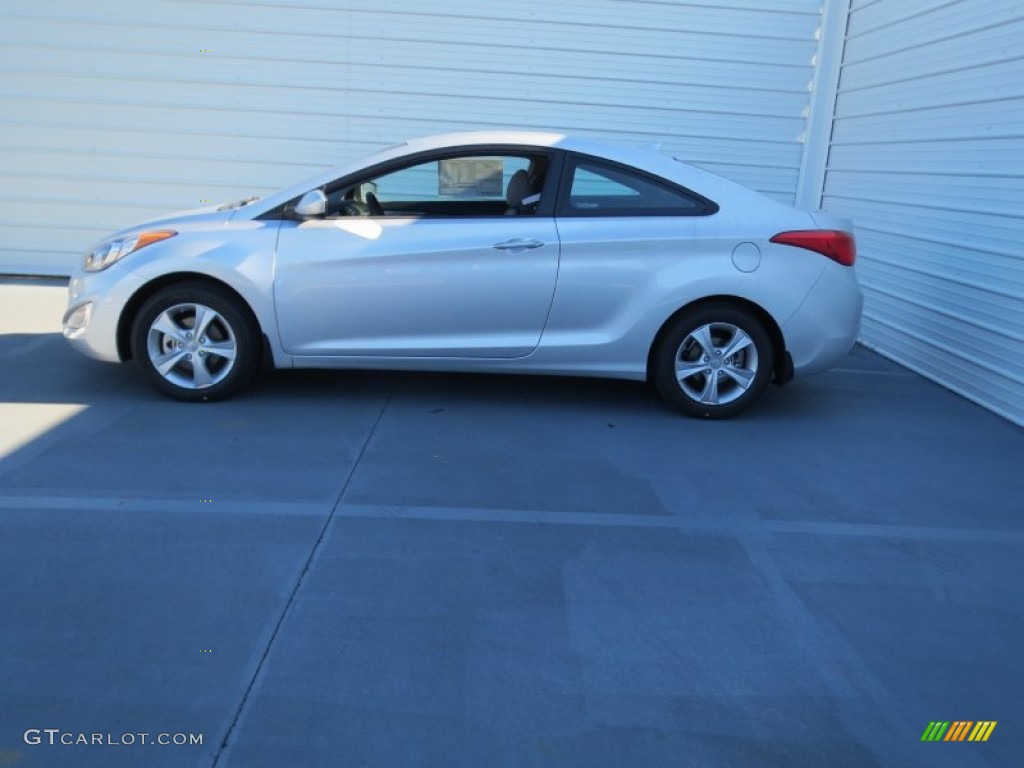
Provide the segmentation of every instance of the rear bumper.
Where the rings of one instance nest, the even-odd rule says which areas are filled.
[[[802,376],[828,369],[849,352],[858,337],[863,305],[863,297],[853,268],[830,263],[798,309],[781,328],[791,358],[794,376]]]

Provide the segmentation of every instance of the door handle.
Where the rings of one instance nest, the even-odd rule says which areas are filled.
[[[493,248],[509,252],[514,254],[544,246],[544,243],[535,239],[527,238],[514,238],[509,240],[497,243],[492,246]]]

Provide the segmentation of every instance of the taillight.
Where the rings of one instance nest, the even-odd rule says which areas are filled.
[[[771,238],[771,242],[803,248],[819,253],[845,266],[853,266],[856,256],[856,246],[853,234],[848,232],[835,230],[801,230],[778,233]]]

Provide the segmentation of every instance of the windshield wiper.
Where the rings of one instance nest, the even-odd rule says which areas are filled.
[[[260,199],[257,195],[251,197],[245,198],[237,202],[223,205],[216,210],[220,211],[231,210],[240,208],[252,203]]]

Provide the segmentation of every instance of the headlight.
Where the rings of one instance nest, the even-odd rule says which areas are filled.
[[[169,230],[155,230],[108,241],[96,247],[86,256],[84,267],[86,271],[96,272],[107,268],[125,256],[150,244],[175,236],[177,232]]]

